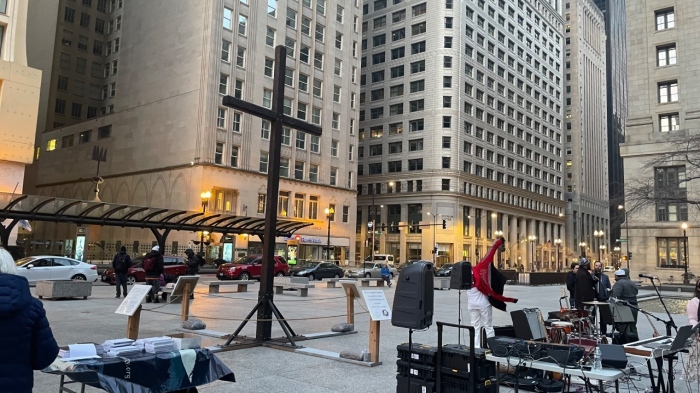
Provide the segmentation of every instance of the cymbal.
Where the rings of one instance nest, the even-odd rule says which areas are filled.
[[[605,305],[609,304],[608,302],[600,301],[592,301],[588,302],[583,302],[583,304],[590,305]]]

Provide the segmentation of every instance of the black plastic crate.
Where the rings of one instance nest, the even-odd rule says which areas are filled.
[[[497,382],[495,378],[486,380],[478,383],[475,392],[471,392],[471,384],[469,379],[442,374],[441,377],[442,393],[462,393],[466,392],[477,393],[493,393],[497,392]]]
[[[437,347],[416,343],[412,343],[410,354],[409,357],[409,348],[408,343],[404,343],[397,346],[398,356],[399,360],[407,361],[410,359],[411,363],[425,364],[430,365],[435,365],[437,359],[436,355],[438,350]]]
[[[470,354],[472,353],[472,349],[468,346],[455,344],[445,344],[442,349],[442,366],[460,371],[470,371]],[[487,350],[480,348],[474,348],[473,353],[476,358],[477,368],[485,367],[489,365],[493,365],[493,363],[486,361],[485,357]]]
[[[435,381],[431,381],[421,380],[414,377],[410,377],[410,388],[409,385],[409,378],[406,376],[397,375],[397,393],[434,393],[436,385]]]
[[[406,376],[406,377],[410,375],[412,379],[415,378],[423,380],[427,380],[434,381],[436,378],[435,367],[431,365],[418,364],[413,362],[410,363],[410,368],[408,362],[401,360],[397,360],[397,373],[402,376]]]

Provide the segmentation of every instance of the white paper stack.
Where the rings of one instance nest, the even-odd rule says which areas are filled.
[[[142,345],[144,350],[149,353],[157,353],[173,351],[177,349],[173,340],[169,337],[154,337],[137,341],[137,346]]]
[[[59,356],[62,360],[69,361],[87,359],[92,359],[99,358],[94,344],[73,344],[68,346],[68,349],[59,349]]]
[[[125,339],[119,339],[109,340],[105,341],[102,345],[104,352],[105,356],[111,356],[111,357],[132,355],[141,353],[141,348],[134,345],[134,340],[123,338]]]

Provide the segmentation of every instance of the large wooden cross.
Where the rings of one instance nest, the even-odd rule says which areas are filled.
[[[271,109],[256,105],[231,96],[224,96],[223,105],[261,118],[270,122],[272,131],[270,136],[265,221],[263,239],[263,261],[258,298],[258,302],[228,341],[227,346],[234,339],[257,310],[258,317],[255,342],[271,341],[272,320],[273,314],[279,321],[290,342],[294,345],[294,332],[273,303],[273,292],[274,264],[277,214],[277,203],[279,187],[279,181],[281,150],[281,138],[284,125],[310,134],[321,136],[322,128],[284,114],[283,102],[285,86],[284,82],[286,66],[286,47],[279,44],[275,49],[275,61],[273,85],[273,100]]]

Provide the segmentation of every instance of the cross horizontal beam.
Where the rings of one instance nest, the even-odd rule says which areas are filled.
[[[281,120],[283,124],[310,134],[319,136],[322,135],[322,128],[317,126],[284,114],[280,114],[279,117],[273,110],[230,96],[224,96],[222,102],[224,106],[236,109],[271,122]]]

